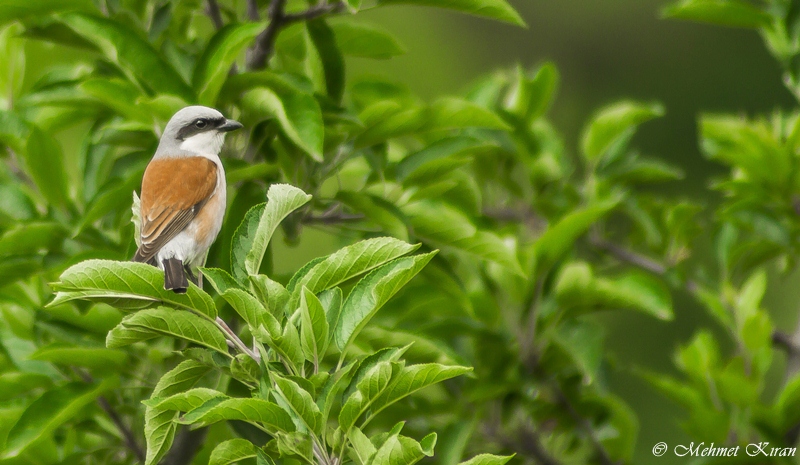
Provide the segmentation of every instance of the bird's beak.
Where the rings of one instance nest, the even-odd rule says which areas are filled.
[[[226,119],[225,123],[221,126],[216,129],[221,132],[228,132],[236,130],[242,128],[243,126],[242,124],[234,120],[228,119]]]

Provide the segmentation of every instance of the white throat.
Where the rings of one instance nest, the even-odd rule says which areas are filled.
[[[199,133],[185,139],[180,145],[180,149],[200,155],[205,156],[211,155],[218,156],[224,143],[225,134],[214,130]]]

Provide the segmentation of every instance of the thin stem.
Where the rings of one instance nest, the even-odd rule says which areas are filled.
[[[247,0],[247,15],[249,20],[254,22],[259,21],[260,17],[258,9],[257,0]]]
[[[241,352],[249,356],[258,363],[258,356],[252,350],[248,348],[228,325],[221,318],[217,317],[215,320],[216,325],[225,333],[229,341],[233,343],[236,348]]]
[[[140,462],[144,462],[146,458],[145,452],[138,443],[132,431],[124,422],[118,413],[103,395],[96,399],[99,405],[119,431],[126,446],[137,458]],[[93,383],[94,379],[89,374],[77,369],[73,369],[86,383]]]
[[[221,15],[221,11],[217,2],[217,0],[207,0],[206,14],[208,15],[217,30],[221,29],[225,25]]]
[[[276,38],[281,29],[295,22],[306,21],[331,13],[341,11],[345,6],[344,2],[329,3],[323,2],[318,5],[313,6],[302,12],[289,14],[285,13],[286,0],[272,0],[268,10],[268,14],[270,21],[266,29],[256,37],[255,42],[248,55],[247,66],[249,70],[257,70],[265,68],[268,60],[273,51]]]
[[[577,411],[574,406],[561,389],[556,383],[553,383],[553,388],[559,400],[576,423],[586,432],[600,459],[600,462],[605,465],[616,465],[616,463],[609,457],[607,452],[597,436],[590,422]]]

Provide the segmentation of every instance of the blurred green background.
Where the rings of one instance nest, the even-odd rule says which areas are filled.
[[[603,105],[621,99],[662,102],[667,116],[643,125],[632,144],[643,152],[683,167],[687,180],[661,189],[665,194],[682,196],[703,203],[716,202],[706,185],[723,169],[701,157],[697,144],[697,116],[702,113],[738,113],[751,116],[768,115],[777,108],[790,109],[797,103],[783,84],[779,66],[767,52],[757,32],[660,19],[660,10],[667,2],[660,0],[520,0],[512,2],[528,24],[526,29],[434,9],[395,7],[378,9],[358,15],[361,20],[380,24],[392,31],[408,49],[406,54],[388,61],[352,60],[348,62],[349,78],[372,74],[387,76],[408,84],[423,98],[460,91],[491,70],[520,64],[529,69],[545,61],[554,61],[562,75],[557,97],[549,116],[564,137],[568,152],[575,155],[584,123]],[[675,300],[675,322],[663,322],[631,312],[605,316],[607,345],[616,364],[609,372],[608,386],[627,400],[640,416],[640,434],[633,463],[686,463],[671,453],[656,459],[650,451],[655,443],[677,437],[687,445],[691,440],[681,432],[675,405],[652,389],[632,372],[633,364],[664,372],[676,371],[669,357],[677,345],[686,343],[698,326],[716,327],[699,307],[686,296],[676,295]],[[792,329],[796,321],[799,275],[776,278],[781,287],[768,291],[767,306],[778,311],[772,316],[779,328]],[[774,380],[780,380],[781,370],[774,370]]]
[[[568,152],[575,155],[584,124],[601,106],[622,99],[663,102],[667,116],[641,126],[632,146],[684,168],[687,180],[660,188],[664,194],[683,196],[705,204],[717,201],[705,187],[722,168],[702,158],[697,147],[697,116],[703,112],[767,115],[777,108],[793,108],[797,103],[783,85],[778,65],[765,49],[757,32],[660,19],[660,10],[665,0],[518,0],[512,2],[528,24],[527,29],[441,10],[409,7],[384,7],[360,13],[354,20],[380,24],[395,34],[408,49],[405,55],[384,61],[348,58],[348,78],[372,74],[389,77],[407,84],[423,98],[459,93],[477,79],[495,69],[513,67],[518,63],[529,69],[547,60],[553,61],[561,73],[560,89],[549,116],[563,136]],[[661,440],[690,442],[677,421],[678,408],[638,378],[630,367],[636,365],[667,373],[676,373],[670,358],[676,346],[687,341],[699,326],[716,327],[691,299],[679,294],[675,296],[675,322],[663,322],[631,311],[600,316],[607,328],[607,346],[614,364],[608,372],[608,387],[628,401],[640,416],[640,433],[633,463],[686,463],[671,453],[655,459],[650,449]],[[276,240],[275,257],[276,272],[290,272],[310,259],[333,250],[341,243],[328,234],[310,229],[303,235],[301,247],[291,248]],[[791,330],[796,320],[800,275],[776,278],[779,285],[769,289],[765,307],[778,310],[772,316],[779,329]],[[86,127],[75,127],[74,148],[66,143],[64,153],[74,152]],[[29,60],[26,73],[37,74],[48,64]],[[60,57],[66,62],[81,56],[80,52],[66,52]],[[777,380],[783,371],[778,362],[774,372]],[[31,48],[52,46],[37,44]]]

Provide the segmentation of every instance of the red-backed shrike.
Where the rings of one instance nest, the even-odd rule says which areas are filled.
[[[147,262],[165,271],[165,288],[183,294],[188,288],[187,275],[199,284],[191,269],[203,265],[207,251],[220,231],[226,207],[226,184],[224,170],[219,157],[226,133],[243,127],[240,123],[227,119],[217,110],[201,106],[189,106],[178,111],[167,124],[154,156],[145,170],[141,192],[141,244],[133,259],[137,262]]]

